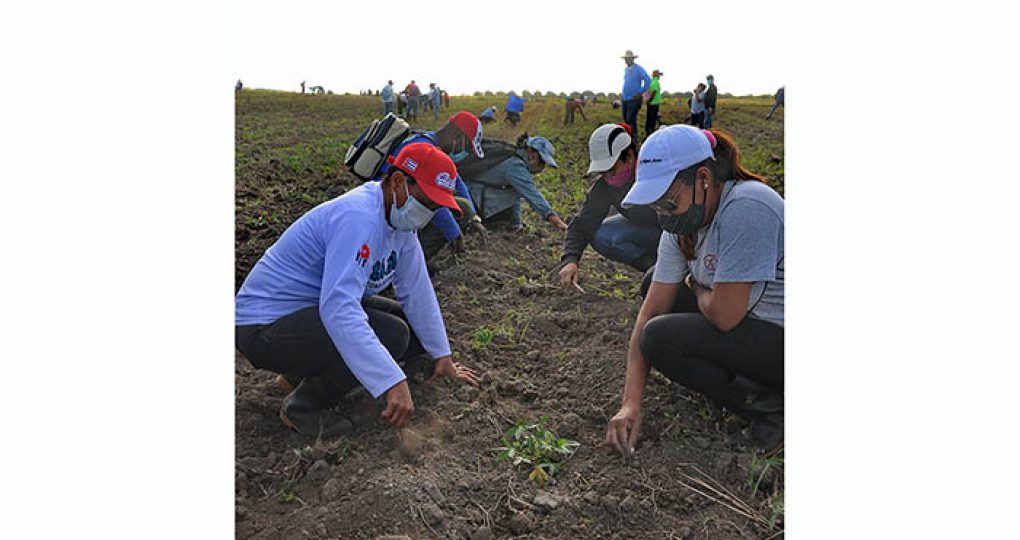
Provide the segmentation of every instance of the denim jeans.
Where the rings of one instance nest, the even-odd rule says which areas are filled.
[[[702,114],[704,115],[703,120],[703,129],[707,129],[711,128],[714,115],[714,111],[710,109],[706,109],[706,111]]]
[[[623,121],[631,127],[635,137],[638,135],[637,117],[642,104],[642,96],[639,95],[636,97],[622,102],[622,111]]]
[[[484,223],[488,226],[492,225],[505,224],[509,227],[515,229],[522,226],[522,209],[521,200],[519,197],[512,206],[501,211],[485,219]]]
[[[417,115],[419,99],[413,97],[408,99],[407,108],[407,117],[409,118],[413,116],[417,120]]]
[[[237,349],[257,368],[285,374],[290,378],[323,377],[328,384],[341,393],[354,389],[360,384],[348,368],[322,322],[316,305],[285,316],[270,324],[235,326],[235,341]],[[400,304],[394,300],[376,295],[363,300],[362,306],[368,316],[368,323],[382,344],[396,361],[425,352],[406,321]]]
[[[437,122],[439,118],[439,111],[440,105],[438,101],[432,103],[432,107],[434,114],[434,118]]]
[[[766,119],[770,119],[779,106],[784,106],[782,100],[777,99],[772,106],[767,116],[766,115]]]
[[[633,266],[646,266],[646,261],[653,260],[657,252],[658,242],[662,231],[656,226],[639,225],[628,221],[623,215],[617,214],[603,220],[590,241],[591,247],[608,259]],[[637,268],[643,270],[646,268]]]
[[[383,102],[384,108],[384,116],[392,112],[393,108],[393,103],[392,101],[390,102]]]

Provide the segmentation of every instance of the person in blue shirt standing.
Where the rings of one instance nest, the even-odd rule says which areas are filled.
[[[384,115],[391,113],[393,109],[394,98],[393,83],[391,79],[382,90],[381,94],[381,98],[384,108]]]
[[[478,233],[484,242],[486,238],[487,232],[476,212],[475,206],[467,186],[458,173],[455,179],[455,199],[463,217],[459,220],[455,219],[450,210],[442,208],[438,209],[428,225],[419,232],[419,238],[426,260],[430,261],[445,245],[451,244],[454,251],[461,253],[464,249],[462,229]],[[426,143],[438,148],[456,162],[463,160],[468,154],[469,149],[479,160],[485,157],[481,146],[482,128],[480,120],[469,112],[460,112],[450,118],[436,131],[418,133],[409,137],[390,154],[395,157],[404,147],[414,143]],[[386,176],[393,167],[387,163],[382,166],[379,174],[372,180],[380,180]]]
[[[634,59],[639,57],[628,49],[622,57],[627,65],[625,69],[623,90],[621,96],[623,121],[630,126],[634,134],[638,134],[637,119],[642,103],[644,93],[648,90],[651,83],[651,79],[643,67],[635,63]]]

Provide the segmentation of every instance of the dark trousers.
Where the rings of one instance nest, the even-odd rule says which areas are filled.
[[[642,332],[640,343],[642,353],[652,366],[675,382],[711,397],[719,395],[723,388],[738,374],[776,391],[782,392],[784,387],[784,328],[771,323],[747,317],[732,330],[724,333],[715,327],[699,312],[693,292],[681,283],[678,294],[670,313],[657,316],[647,322]],[[646,295],[651,282],[654,265],[646,274],[641,287],[642,296]]]
[[[646,124],[645,123],[646,138],[658,127],[659,119],[659,104],[653,105],[649,104],[647,107]]]
[[[698,113],[691,113],[690,118],[690,125],[698,127],[704,129],[704,118],[705,112],[700,112]]]
[[[635,137],[638,135],[637,117],[642,104],[642,96],[639,96],[622,102],[622,113],[623,121],[631,127]]]
[[[257,368],[288,375],[288,378],[322,377],[328,384],[341,393],[351,390],[360,385],[345,363],[322,323],[317,306],[296,311],[270,324],[235,326],[235,340],[237,349]],[[366,298],[362,304],[368,317],[368,323],[382,344],[396,360],[425,352],[407,323],[399,302],[379,295]]]
[[[426,260],[431,260],[448,243],[445,237],[438,227],[431,222],[418,233],[419,241],[422,247]],[[463,215],[458,221],[462,234],[472,218],[475,214],[468,200],[461,197],[453,197],[460,208]]]

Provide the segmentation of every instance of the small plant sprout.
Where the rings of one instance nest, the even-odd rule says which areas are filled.
[[[543,416],[535,423],[530,424],[521,419],[503,435],[504,446],[499,448],[498,461],[510,461],[514,467],[523,463],[532,467],[527,478],[542,488],[549,478],[556,475],[561,465],[558,459],[571,456],[579,446],[578,442],[557,436],[554,432],[546,428],[549,417]]]
[[[474,339],[472,344],[472,348],[477,351],[480,350],[492,342],[494,335],[494,331],[487,327],[479,327],[474,333]]]

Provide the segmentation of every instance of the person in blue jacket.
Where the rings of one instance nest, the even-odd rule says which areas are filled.
[[[533,175],[541,172],[547,166],[558,167],[553,157],[554,148],[547,138],[541,136],[529,137],[521,137],[512,152],[496,159],[485,159],[470,169],[462,168],[465,178],[483,222],[507,221],[512,230],[519,231],[523,229],[521,213],[521,198],[525,199],[542,218],[561,231],[567,231],[567,225],[556,213],[535,184]]]
[[[462,252],[464,248],[462,229],[478,233],[484,242],[486,238],[487,232],[478,216],[470,193],[459,173],[456,178],[455,197],[463,217],[459,220],[455,219],[449,209],[442,208],[437,211],[429,224],[418,233],[427,262],[431,260],[445,245],[450,244],[455,252]],[[457,162],[467,155],[469,148],[479,160],[485,157],[481,147],[482,129],[480,120],[469,112],[460,112],[450,118],[438,130],[416,134],[407,139],[390,154],[394,156],[407,145],[414,143],[427,143],[437,147]],[[373,180],[380,180],[390,171],[391,165],[385,163],[378,174]]]

